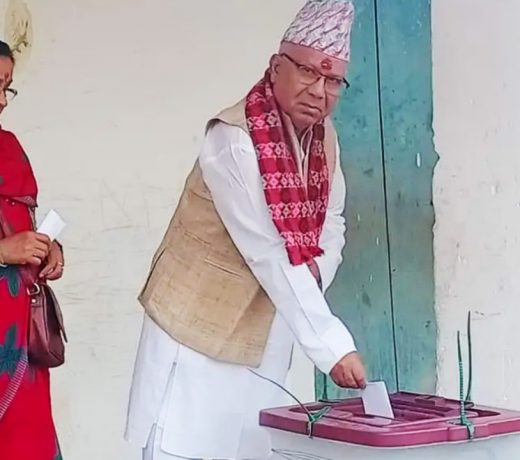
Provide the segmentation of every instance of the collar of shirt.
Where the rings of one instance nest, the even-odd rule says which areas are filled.
[[[307,168],[306,164],[312,140],[312,126],[306,129],[300,139],[296,134],[292,121],[286,113],[282,112],[281,111],[283,120],[290,138],[290,141],[293,147],[300,174],[302,174],[306,184]]]

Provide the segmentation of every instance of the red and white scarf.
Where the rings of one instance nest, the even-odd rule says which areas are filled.
[[[266,201],[274,223],[284,241],[290,262],[293,266],[306,263],[323,254],[323,250],[318,246],[326,215],[329,196],[329,175],[324,148],[324,125],[323,121],[312,126],[312,139],[309,153],[307,183],[305,184],[296,162],[295,154],[287,129],[282,120],[281,115],[273,93],[268,70],[263,79],[255,85],[246,98],[245,112],[249,130],[257,155]]]

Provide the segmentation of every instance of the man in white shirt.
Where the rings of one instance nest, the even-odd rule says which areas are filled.
[[[283,385],[288,371],[295,338],[315,365],[343,388],[364,388],[366,374],[352,337],[345,325],[331,313],[324,296],[341,262],[345,230],[344,218],[345,184],[339,161],[339,148],[329,116],[348,82],[344,79],[350,55],[350,36],[354,12],[352,3],[339,0],[309,0],[289,28],[263,79],[250,91],[245,100],[210,120],[201,154],[189,178],[174,217],[153,262],[152,269],[140,299],[146,311],[132,385],[126,437],[143,448],[143,460],[202,459],[266,459],[270,453],[269,437],[258,424],[258,411],[288,402],[282,390],[253,374],[251,370]]]

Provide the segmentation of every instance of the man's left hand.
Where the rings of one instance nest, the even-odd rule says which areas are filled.
[[[64,260],[62,251],[60,247],[56,242],[52,242],[51,245],[49,255],[46,261],[46,265],[45,266],[40,273],[40,278],[51,281],[60,279],[63,275],[64,264]]]

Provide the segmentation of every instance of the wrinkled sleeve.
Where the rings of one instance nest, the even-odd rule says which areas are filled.
[[[322,372],[329,373],[337,362],[345,355],[355,350],[354,341],[348,329],[331,311],[315,280],[306,265],[294,266],[290,264],[283,241],[272,221],[265,200],[255,151],[249,136],[239,128],[219,123],[209,129],[199,160],[205,182],[211,193],[217,211],[235,244],[253,273],[287,323],[292,332],[306,354]]]

